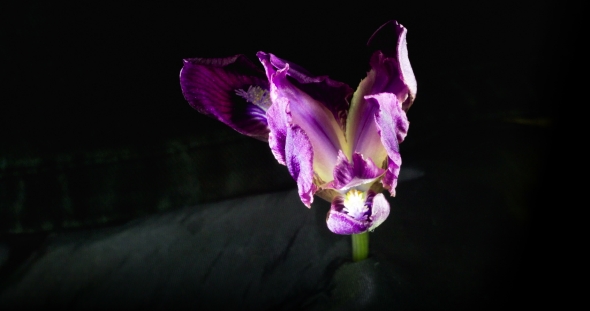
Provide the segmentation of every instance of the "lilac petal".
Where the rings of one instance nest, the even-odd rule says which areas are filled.
[[[405,139],[409,127],[409,123],[406,112],[402,108],[402,106],[398,100],[397,97],[390,93],[379,93],[381,94],[370,95],[365,97],[365,100],[372,101],[379,107],[379,111],[375,119],[379,129],[379,135],[389,155],[389,150],[397,148],[397,145]],[[383,140],[386,136],[387,141]],[[395,135],[395,141],[393,138]]]
[[[276,72],[276,69],[271,62],[271,54],[266,53],[261,51],[258,51],[256,55],[263,66],[264,67],[268,82],[269,81],[271,81],[272,77]],[[282,68],[285,66],[281,67]]]
[[[387,154],[382,145],[378,132],[377,126],[375,122],[375,117],[379,110],[378,104],[372,101],[365,100],[364,95],[370,94],[374,79],[375,71],[370,71],[365,79],[362,80],[353,96],[350,111],[348,117],[346,131],[346,137],[351,147],[351,153],[358,152],[369,158],[375,163],[381,165],[386,160]]]
[[[380,93],[380,94],[365,96],[366,100],[379,106],[379,112],[375,119],[379,130],[379,135],[388,157],[388,164],[387,171],[382,181],[383,186],[395,197],[395,189],[401,163],[401,157],[399,151],[399,143],[403,141],[407,133],[409,125],[405,111],[403,111],[400,103],[395,95],[390,93]]]
[[[396,191],[397,181],[402,161],[401,162],[401,157],[399,153],[395,153],[394,157],[388,157],[388,164],[387,169],[381,181],[382,185],[386,189],[390,192],[391,196],[396,196]]]
[[[333,176],[334,180],[330,183],[329,187],[340,190],[346,191],[348,189],[343,189],[354,177],[354,171],[353,164],[349,162],[345,154],[340,150],[338,156],[333,172]]]
[[[337,234],[345,235],[356,234],[364,232],[368,230],[369,223],[367,221],[359,220],[355,219],[344,212],[343,213],[344,203],[344,198],[341,196],[336,196],[332,202],[330,210],[327,215],[327,220],[326,218],[327,225],[330,231]]]
[[[308,94],[313,99],[323,104],[333,115],[343,131],[345,128],[345,124],[349,106],[349,99],[353,92],[352,88],[346,84],[329,78],[328,76],[313,76],[305,69],[293,63],[282,59],[271,54],[260,51],[257,55],[265,68],[268,79],[271,80],[271,76],[276,72],[276,69],[281,69],[288,66],[287,74],[291,83],[297,88]]]
[[[384,172],[384,170],[380,168],[369,158],[365,159],[363,155],[359,153],[354,153],[353,156],[354,174],[355,178],[366,181],[375,179],[381,176]]]
[[[394,93],[402,104],[402,110],[407,111],[413,102],[417,90],[416,81],[408,57],[406,42],[406,36],[407,30],[401,25],[395,21],[389,21],[383,25],[373,34],[368,43],[369,47],[377,49],[373,54],[370,61],[371,69],[367,74],[366,78],[362,80],[353,96],[346,129],[347,140],[352,144],[352,151],[361,153],[371,158],[375,163],[380,164],[386,159],[386,151],[379,147],[380,141],[375,124],[373,120],[380,108],[372,102],[365,100],[365,96],[381,93]]]
[[[352,88],[346,84],[329,78],[328,76],[313,76],[305,69],[293,63],[282,59],[272,54],[266,54],[270,56],[270,63],[276,68],[284,68],[289,65],[287,73],[288,77],[293,78],[289,80],[293,85],[301,90],[317,101],[325,105],[332,113],[334,117],[340,125],[343,131],[345,128],[345,124],[349,106],[349,99],[353,92]],[[260,51],[261,55],[266,53]]]
[[[390,211],[390,206],[388,202],[382,193],[380,193],[375,195],[372,199],[371,208],[370,225],[369,230],[372,231],[387,219],[389,215]],[[369,199],[366,200],[369,201]]]
[[[359,189],[364,191],[368,190],[372,182],[383,174],[386,170],[381,169],[375,165],[371,159],[365,159],[360,153],[354,153],[352,163],[349,162],[344,153],[340,150],[338,157],[337,163],[334,169],[334,180],[327,186],[342,191],[346,191],[351,188],[366,184],[366,189]]]
[[[291,176],[296,180],[300,197],[303,203],[309,208],[313,200],[313,196],[317,189],[316,185],[314,183],[314,175],[313,164],[314,152],[311,144],[305,132],[298,125],[294,125],[289,129],[286,141],[286,163]]]
[[[290,123],[289,108],[288,109],[289,104],[288,100],[284,98],[276,99],[272,106],[267,110],[268,125],[270,132],[268,137],[269,145],[274,156],[280,164],[286,165],[286,153],[285,155],[287,134],[290,127]]]
[[[413,101],[413,97],[410,96],[410,91],[407,85],[405,84],[401,75],[400,69],[396,59],[387,57],[380,51],[376,51],[372,56],[370,62],[371,67],[374,74],[371,89],[366,95],[368,95],[386,92],[395,94],[401,102],[407,101],[407,108]]]
[[[285,128],[289,125],[284,122],[300,126],[307,135],[313,147],[314,154],[313,161],[313,167],[320,180],[331,180],[333,170],[339,151],[345,143],[344,135],[333,115],[323,104],[312,98],[306,93],[293,85],[287,78],[287,74],[290,66],[286,64],[285,68],[275,71],[270,66],[268,59],[261,57],[261,61],[270,75],[271,89],[271,99],[273,103],[283,103],[279,108],[286,111],[276,113],[270,109],[268,115],[269,123],[276,124],[277,128]],[[286,115],[290,116],[290,120],[283,118],[279,120],[276,116]],[[277,136],[277,141],[281,138]],[[259,55],[265,56],[260,52]]]
[[[280,164],[286,165],[285,152],[287,133],[290,127],[291,122],[291,118],[289,110],[289,102],[287,98],[275,98],[274,103],[266,112],[269,130],[269,145],[274,156]],[[261,58],[259,58],[265,69],[268,80],[269,82],[277,71],[272,66],[267,58]],[[257,54],[260,56],[260,52]]]
[[[231,57],[210,59],[202,58],[185,59],[183,67],[180,73],[180,83],[183,95],[192,107],[201,113],[214,117],[242,134],[266,141],[268,136],[267,120],[264,105],[258,105],[247,101],[235,92],[248,93],[248,89],[263,92],[269,89],[268,81],[264,78],[264,73],[252,63],[244,55],[236,55]]]
[[[376,51],[371,59],[371,66],[376,72],[376,82],[372,94],[383,92],[390,92],[396,94],[402,105],[404,111],[408,110],[412,104],[416,96],[417,90],[417,83],[409,60],[406,39],[407,29],[396,21],[389,21],[383,25],[372,35],[367,44],[371,48]]]

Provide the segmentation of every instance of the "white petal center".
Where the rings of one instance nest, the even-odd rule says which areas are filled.
[[[350,216],[358,220],[367,220],[367,214],[368,208],[365,204],[366,198],[366,193],[359,191],[355,189],[352,189],[346,193],[343,204],[344,204],[343,210]]]

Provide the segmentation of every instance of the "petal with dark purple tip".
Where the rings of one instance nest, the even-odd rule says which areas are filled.
[[[314,151],[310,141],[305,132],[298,125],[293,125],[288,131],[286,142],[286,164],[291,175],[297,182],[299,194],[302,201],[308,208],[311,207],[311,203],[313,202],[313,195],[317,190],[317,186],[313,183],[314,175],[313,163]]]
[[[390,92],[395,94],[402,103],[403,110],[406,111],[410,108],[416,96],[417,90],[417,83],[409,59],[406,39],[407,29],[396,21],[389,21],[383,25],[372,35],[367,44],[374,52],[371,62],[371,66],[376,72],[376,83],[372,94],[383,92]]]
[[[210,59],[200,58],[185,59],[183,67],[180,73],[180,83],[183,95],[192,107],[202,113],[215,118],[226,124],[242,134],[266,141],[268,136],[268,131],[265,107],[249,102],[237,93],[246,93],[250,90],[262,92],[269,90],[269,85],[263,72],[258,68],[243,55],[237,55],[231,57]]]
[[[336,196],[332,202],[330,210],[327,215],[326,222],[329,229],[331,231],[334,233],[344,235],[356,234],[364,232],[368,230],[369,223],[366,221],[358,220],[353,218],[344,212],[342,211],[344,207],[343,200],[343,196]]]

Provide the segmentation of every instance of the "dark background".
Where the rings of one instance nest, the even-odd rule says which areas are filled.
[[[239,135],[220,123],[194,111],[182,97],[178,77],[183,58],[228,56],[243,53],[256,62],[255,52],[266,51],[297,63],[316,75],[326,75],[355,87],[368,71],[367,39],[383,23],[394,18],[408,29],[408,52],[418,83],[418,96],[408,115],[412,127],[401,149],[406,164],[434,157],[457,160],[453,148],[475,146],[491,149],[514,148],[522,141],[533,141],[535,146],[518,153],[520,160],[500,162],[509,165],[529,164],[520,176],[502,176],[494,182],[513,181],[509,190],[501,189],[497,194],[518,193],[516,203],[526,215],[526,244],[529,250],[520,262],[533,262],[536,243],[545,238],[539,229],[549,188],[545,181],[554,173],[548,162],[556,152],[553,148],[564,83],[555,72],[568,64],[568,41],[563,37],[573,29],[575,8],[548,1],[444,2],[390,1],[385,5],[364,1],[351,6],[340,5],[331,8],[287,2],[270,5],[254,2],[236,4],[197,1],[150,3],[145,2],[110,4],[93,1],[59,4],[42,1],[28,1],[1,7],[0,64],[2,79],[2,98],[0,102],[0,233],[10,244],[25,236],[118,224],[139,216],[221,199],[295,187],[284,167],[276,164],[266,144]],[[479,159],[463,153],[458,161],[478,163]],[[447,172],[451,179],[470,172]],[[525,274],[534,268],[523,263]]]
[[[82,1],[72,4],[53,4],[42,1],[28,1],[2,10],[1,52],[4,97],[0,119],[3,149],[24,144],[40,151],[49,145],[61,148],[123,143],[139,144],[155,138],[198,134],[201,117],[189,108],[179,91],[178,75],[184,57],[219,57],[243,53],[256,60],[255,53],[260,50],[271,52],[298,63],[316,74],[325,74],[355,86],[369,68],[364,45],[371,34],[385,21],[395,19],[407,27],[409,55],[419,83],[418,99],[410,114],[413,128],[433,127],[433,123],[465,122],[469,118],[552,117],[555,109],[545,104],[544,94],[554,92],[546,82],[553,80],[551,73],[565,59],[553,59],[567,43],[560,37],[568,32],[568,24],[560,12],[574,9],[560,7],[551,2],[500,1],[473,3],[467,1],[433,4],[417,1],[393,1],[384,6],[365,2],[360,6],[348,7],[341,5],[330,11],[322,6],[290,5],[284,9],[272,6],[197,1],[109,5],[93,1]]]

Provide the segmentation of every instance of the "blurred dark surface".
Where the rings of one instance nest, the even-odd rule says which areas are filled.
[[[113,292],[99,290],[116,281],[121,297],[132,307],[146,306],[148,292],[133,287],[146,283],[163,297],[156,305],[181,297],[178,307],[195,301],[185,297],[231,289],[241,278],[212,274],[213,288],[198,280],[210,263],[194,263],[183,278],[178,278],[180,267],[208,251],[189,246],[205,237],[197,234],[183,242],[188,224],[174,222],[174,215],[203,215],[220,203],[225,209],[211,249],[233,249],[244,243],[257,258],[236,257],[236,262],[252,261],[252,267],[265,267],[295,232],[291,226],[282,227],[270,220],[297,216],[309,234],[297,241],[324,258],[294,263],[294,269],[277,270],[274,281],[259,281],[261,293],[283,279],[298,278],[290,294],[273,292],[274,298],[244,294],[242,301],[250,308],[337,308],[342,305],[342,275],[366,274],[377,286],[376,294],[349,294],[370,297],[368,307],[399,303],[409,309],[449,309],[498,307],[518,300],[519,305],[535,304],[522,288],[537,289],[538,246],[551,234],[539,229],[546,213],[545,204],[551,195],[548,183],[555,170],[548,165],[555,155],[555,130],[560,123],[558,103],[565,88],[555,72],[567,64],[569,43],[560,37],[573,29],[575,8],[553,2],[493,2],[487,3],[398,1],[333,9],[294,5],[287,10],[252,3],[234,4],[172,1],[161,4],[114,5],[85,1],[64,5],[34,0],[0,8],[0,56],[3,88],[0,109],[0,307],[12,297],[26,301],[29,294],[48,287],[61,286],[52,300],[46,296],[34,296],[50,305],[80,307]],[[418,96],[408,115],[411,124],[407,139],[401,146],[404,173],[413,176],[399,185],[390,218],[371,235],[372,260],[381,264],[385,272],[376,274],[368,264],[346,264],[348,238],[328,235],[323,221],[325,202],[316,202],[309,212],[289,190],[296,186],[285,168],[277,164],[266,144],[237,134],[220,123],[194,111],[183,98],[177,81],[183,58],[244,54],[254,60],[258,50],[274,53],[319,75],[327,75],[355,87],[368,71],[367,39],[382,23],[395,18],[408,29],[408,50],[418,83]],[[91,261],[99,253],[112,253],[115,259],[101,267],[122,276],[97,280]],[[244,234],[270,235],[274,229],[281,238],[247,243],[238,239],[226,245],[226,239]],[[282,200],[295,210],[272,209],[264,198],[290,192]],[[240,213],[233,213],[226,200],[264,200],[259,209],[228,202]],[[240,222],[240,217],[263,218],[269,226],[257,226],[254,220],[241,229],[228,224]],[[152,225],[175,228],[167,240],[154,235]],[[161,257],[143,264],[156,274],[142,274],[138,264],[155,251]],[[165,252],[166,241],[177,241],[177,252]],[[79,266],[68,266],[59,256],[77,258]],[[125,243],[140,243],[137,257]],[[299,274],[307,264],[316,265],[314,270]],[[288,256],[302,258],[294,246]],[[124,242],[126,232],[135,232],[134,238]],[[68,273],[86,278],[73,282]],[[242,274],[247,264],[231,270]],[[187,283],[194,292],[182,292]],[[76,286],[86,286],[82,295]]]

